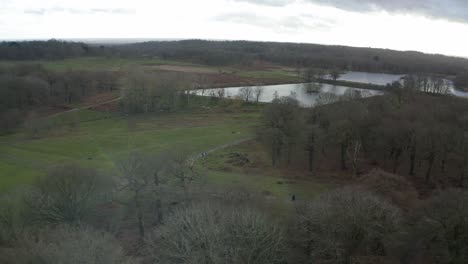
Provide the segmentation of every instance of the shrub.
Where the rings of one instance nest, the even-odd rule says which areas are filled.
[[[468,192],[463,190],[452,189],[450,190],[445,190],[425,201],[417,211],[417,220],[411,234],[411,238],[406,248],[412,250],[409,252],[410,258],[416,254],[420,254],[432,259],[433,263],[450,263],[455,264],[468,263]]]
[[[386,256],[386,244],[388,236],[398,230],[400,219],[400,210],[361,187],[345,187],[321,195],[310,204],[306,206],[302,212],[299,227],[301,242],[309,255],[309,259],[323,263],[348,263],[352,257],[361,256]]]
[[[371,191],[384,197],[389,199],[399,206],[407,207],[413,204],[418,198],[418,194],[416,190],[410,182],[404,178],[404,177],[389,173],[379,169],[374,169],[359,179],[359,184],[365,187]]]
[[[284,246],[284,235],[282,229],[276,224],[271,222],[266,215],[251,208],[238,207],[215,204],[199,204],[176,210],[173,214],[161,228],[155,230],[147,240],[148,247],[154,263],[189,263],[193,264],[204,263],[273,263],[281,263]]]
[[[97,204],[104,201],[107,193],[111,190],[112,182],[109,178],[91,169],[87,169],[71,164],[56,167],[46,176],[38,181],[35,186],[36,188],[27,199],[27,203],[31,208],[33,212],[32,218],[39,223],[54,224],[63,224],[61,223],[74,224],[79,223],[90,217],[95,209]]]
[[[26,264],[33,263],[56,264],[80,264],[84,263],[89,264],[113,264],[136,263],[125,256],[121,247],[115,239],[111,235],[86,228],[82,228],[63,226],[52,229],[41,230],[37,235],[26,236],[15,248],[8,250],[4,250],[0,256],[0,262],[7,264]]]

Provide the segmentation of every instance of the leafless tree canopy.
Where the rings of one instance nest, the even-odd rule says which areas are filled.
[[[147,241],[150,252],[153,256],[153,263],[189,263],[193,264],[212,263],[274,263],[282,263],[284,250],[285,235],[280,227],[259,211],[247,207],[235,207],[219,204],[209,203],[207,204],[198,204],[176,210],[173,215],[169,217],[165,225],[160,228],[155,229],[152,235]]]
[[[300,209],[301,220],[299,225],[303,238],[302,242],[310,257],[311,261],[318,260],[322,263],[349,263],[351,257],[363,255],[368,256],[383,256],[387,253],[386,242],[389,235],[400,229],[401,215],[399,209],[362,188],[358,187],[346,187],[321,195],[311,203]]]
[[[125,256],[124,252],[117,240],[110,235],[87,228],[83,228],[63,226],[53,228],[45,229],[36,234],[30,234],[25,236],[18,242],[19,246],[10,251],[0,251],[0,263],[11,264],[45,263],[52,264],[60,264],[64,263],[75,264],[87,263],[92,264],[131,264],[137,262]]]

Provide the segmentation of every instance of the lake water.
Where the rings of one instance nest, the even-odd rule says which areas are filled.
[[[306,83],[300,84],[293,84],[273,85],[263,86],[263,92],[258,100],[261,102],[271,102],[275,97],[292,96],[296,98],[303,107],[309,107],[313,106],[317,103],[317,99],[322,96],[323,97],[330,94],[341,96],[352,91],[360,92],[363,97],[366,97],[378,95],[382,95],[384,93],[380,91],[351,88],[349,87],[324,84],[318,84],[314,83],[310,84]],[[231,87],[229,88],[222,88],[198,90],[192,92],[198,95],[207,96],[218,96],[220,91],[224,90],[224,98],[234,98],[238,96],[242,87]],[[316,92],[306,92],[311,85],[318,88]],[[252,95],[249,101],[255,101],[256,99],[254,95]],[[253,91],[256,87],[252,87]]]
[[[383,85],[390,84],[396,81],[400,81],[405,75],[391,74],[379,73],[357,72],[351,71],[346,73],[342,74],[338,80],[354,82],[361,83],[365,83],[379,85]],[[453,82],[449,80],[445,80],[449,90],[449,94],[459,97],[468,98],[468,92],[460,91],[455,89]]]
[[[357,72],[352,71],[342,74],[338,80],[354,82],[361,83],[365,83],[379,85],[383,85],[390,84],[396,81],[400,81],[401,78],[405,76],[405,75],[379,73]]]
[[[364,97],[383,95],[382,91],[352,88],[344,86],[326,84],[308,83],[294,84],[272,85],[263,86],[263,92],[259,99],[260,102],[271,102],[275,97],[292,96],[296,98],[303,107],[311,107],[317,104],[317,100],[323,100],[323,98],[327,98],[333,101],[332,95],[336,96],[340,96],[350,92],[359,92]],[[396,81],[400,81],[405,75],[378,73],[356,72],[348,72],[341,75],[339,80],[380,85],[385,85]],[[232,87],[228,88],[221,88],[207,89],[192,91],[192,93],[203,96],[214,96],[219,97],[221,92],[222,96],[226,98],[234,98],[238,96],[242,87]],[[447,80],[450,94],[459,97],[468,98],[468,92],[459,91],[455,89],[451,81]],[[255,95],[251,95],[250,101],[256,101]],[[307,92],[311,86],[315,92]],[[255,86],[251,88],[255,91]]]

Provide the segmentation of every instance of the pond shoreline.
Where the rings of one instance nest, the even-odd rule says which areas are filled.
[[[295,80],[291,81],[289,78],[288,80],[284,79],[286,80],[271,81],[255,84],[250,84],[252,83],[247,84],[243,82],[228,84],[219,85],[215,87],[199,87],[195,90],[216,89],[236,87],[245,87],[268,86],[272,85],[295,84],[300,84],[309,83],[305,80]],[[317,83],[334,85],[339,86],[344,86],[352,88],[357,88],[361,89],[381,91],[385,90],[386,86],[364,83],[352,82],[348,81],[320,79],[315,81]]]

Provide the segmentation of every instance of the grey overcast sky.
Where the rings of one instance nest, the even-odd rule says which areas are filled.
[[[92,38],[193,38],[300,42],[411,50],[468,57],[468,0],[130,0],[0,0],[0,39]]]

